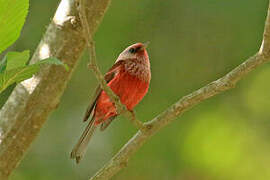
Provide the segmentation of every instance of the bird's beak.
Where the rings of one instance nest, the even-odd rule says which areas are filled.
[[[151,41],[146,41],[148,42],[143,43],[143,47],[145,50],[148,46],[150,42]]]

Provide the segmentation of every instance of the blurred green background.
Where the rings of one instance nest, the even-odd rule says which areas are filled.
[[[136,108],[137,117],[143,121],[148,121],[160,113],[181,97],[220,77],[257,51],[261,41],[268,2],[267,0],[155,0],[134,1],[113,0],[95,37],[96,43],[98,62],[103,72],[109,68],[123,49],[132,43],[150,41],[151,43],[148,50],[151,62],[152,74],[151,86],[148,94]],[[127,168],[115,176],[113,180],[148,180],[152,179],[171,180],[265,180],[270,179],[270,82],[270,65],[266,64],[250,74],[232,90],[204,102],[187,112],[157,134],[131,159]],[[55,180],[59,179],[72,180],[83,180],[91,176],[109,160],[127,141],[136,131],[129,121],[121,117],[117,118],[105,132],[96,133],[82,162],[78,165],[69,159],[69,154],[85,126],[82,122],[82,118],[92,93],[97,83],[92,73],[87,69],[88,55],[84,54],[64,94],[60,105],[57,110],[53,112],[22,162],[10,179],[15,180]],[[12,49],[17,50],[31,49],[32,54],[54,14],[59,1],[51,0],[31,0],[28,18],[21,36]]]

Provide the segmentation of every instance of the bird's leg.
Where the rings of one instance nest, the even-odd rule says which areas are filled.
[[[135,112],[133,110],[129,110],[129,111],[132,115],[131,122],[135,127],[142,130],[143,128],[144,130],[144,126],[142,122],[136,118]]]

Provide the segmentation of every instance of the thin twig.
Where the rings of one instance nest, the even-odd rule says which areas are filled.
[[[107,84],[99,68],[98,67],[96,57],[95,44],[91,33],[86,14],[85,5],[85,1],[87,0],[80,0],[80,8],[79,13],[81,21],[82,26],[83,28],[86,41],[89,50],[90,58],[90,62],[88,66],[92,69],[101,87],[106,93],[109,97],[111,101],[115,104],[117,110],[117,114],[122,114],[131,121],[134,126],[139,129],[143,129],[143,123],[140,121],[136,119],[135,115],[131,112],[127,110],[126,106],[124,106],[121,102],[119,98],[111,89]]]
[[[127,163],[129,159],[147,140],[161,129],[171,122],[177,117],[181,115],[186,111],[190,109],[194,106],[209,98],[228,90],[234,87],[238,81],[245,77],[248,73],[256,68],[261,65],[270,60],[270,4],[269,6],[268,13],[265,25],[265,29],[264,34],[262,45],[260,51],[227,74],[221,78],[213,82],[186,96],[185,96],[162,113],[150,121],[144,124],[148,129],[144,131],[138,131],[120,150],[110,161],[93,176],[90,180],[108,180],[116,174],[122,169],[127,166]]]

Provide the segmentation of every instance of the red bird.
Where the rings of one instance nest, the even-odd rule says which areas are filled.
[[[147,92],[148,90],[151,77],[150,64],[148,55],[146,49],[146,44],[141,43],[137,43],[128,47],[120,54],[115,63],[109,70],[105,75],[105,79],[108,85],[117,96],[119,96],[121,103],[124,104],[129,111],[132,111],[135,106],[140,102]],[[113,119],[118,115],[116,109],[115,105],[111,101],[107,94],[98,86],[92,101],[89,106],[86,112],[84,118],[86,122],[92,113],[92,118],[84,131],[78,142],[74,148],[71,153],[71,158],[76,160],[77,164],[79,162],[86,151],[87,146],[92,135],[96,127],[100,125],[100,131],[106,129]]]

